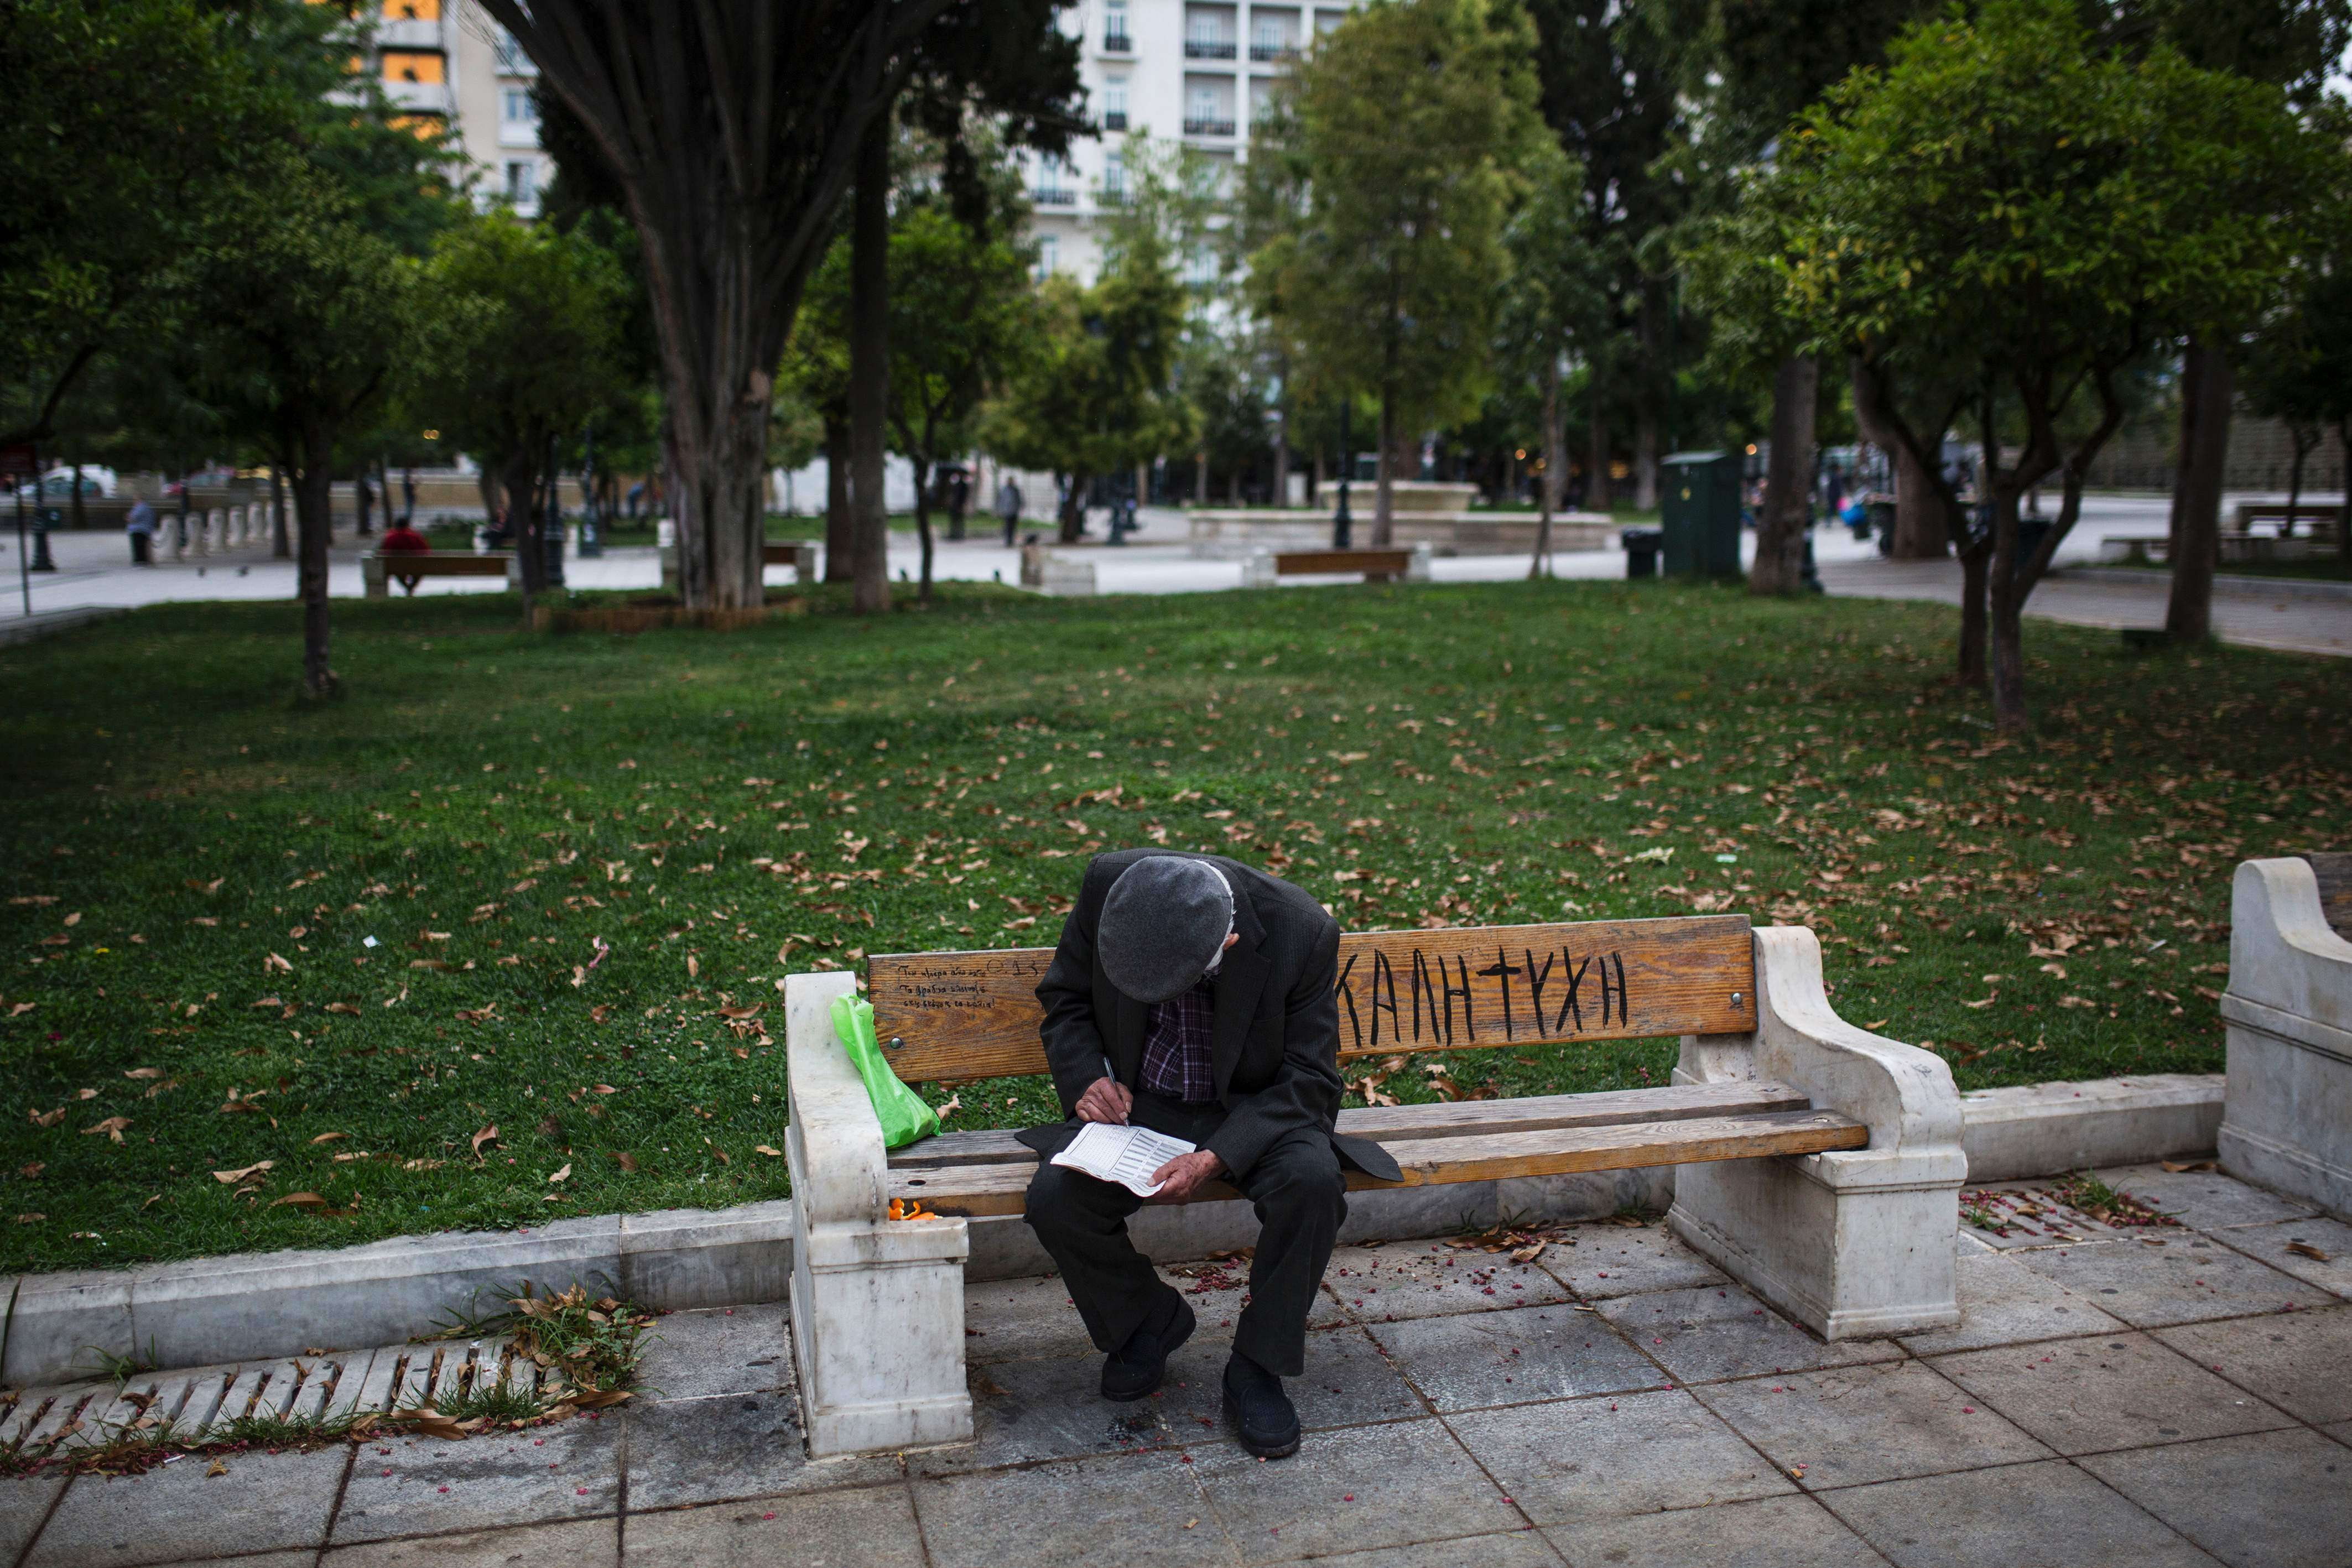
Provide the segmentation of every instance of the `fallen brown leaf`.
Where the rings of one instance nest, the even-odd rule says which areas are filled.
[[[2329,1260],[2331,1255],[2315,1246],[2297,1239],[2289,1241],[2284,1248],[2287,1252],[2325,1262]]]
[[[351,1134],[341,1132],[331,1132],[315,1136],[310,1142],[313,1145],[325,1144],[348,1138]]]
[[[274,1167],[274,1160],[264,1160],[248,1166],[234,1170],[216,1170],[212,1173],[216,1180],[225,1185],[235,1185],[260,1173],[267,1172]]]
[[[126,1071],[122,1076],[134,1080],[144,1080],[158,1079],[165,1076],[164,1070],[158,1068],[144,1067]]]
[[[112,1142],[119,1145],[124,1143],[122,1129],[131,1124],[129,1118],[118,1115],[106,1118],[82,1131],[84,1136],[102,1133],[107,1134]]]
[[[28,1119],[34,1125],[45,1128],[56,1126],[63,1121],[69,1107],[60,1106],[52,1112],[44,1113],[29,1108],[27,1112]]]
[[[469,1140],[471,1149],[478,1162],[481,1158],[481,1151],[485,1144],[497,1140],[499,1135],[498,1126],[494,1124],[477,1132]]]
[[[755,1145],[755,1152],[761,1155],[771,1157],[782,1157],[781,1151],[764,1144]]]
[[[568,1162],[558,1170],[551,1175],[547,1179],[551,1184],[559,1184],[568,1179],[572,1168]]]
[[[307,1208],[329,1207],[330,1200],[316,1192],[303,1191],[284,1196],[272,1201],[268,1207],[289,1206]]]

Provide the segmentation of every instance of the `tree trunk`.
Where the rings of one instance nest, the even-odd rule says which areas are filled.
[[[887,512],[884,478],[888,402],[887,267],[888,239],[889,116],[877,115],[861,141],[854,194],[851,272],[849,419],[853,475],[853,608],[861,614],[888,610]]]
[[[1655,509],[1659,504],[1658,478],[1659,464],[1659,426],[1654,413],[1645,406],[1637,412],[1634,453],[1635,506],[1642,510]]]
[[[302,617],[302,691],[307,698],[322,699],[333,695],[339,685],[330,664],[329,557],[331,536],[332,434],[321,426],[303,432],[303,467],[294,479],[298,537],[298,593]]]
[[[1393,406],[1394,388],[1384,385],[1381,392],[1380,420],[1375,511],[1370,542],[1374,548],[1390,548],[1393,538],[1393,500],[1395,426]]]
[[[371,534],[372,488],[366,464],[362,462],[356,469],[353,481],[356,521],[356,537],[364,538]]]
[[[1898,441],[1894,447],[1895,472],[1895,520],[1890,557],[1898,559],[1940,559],[1947,555],[1950,529],[1944,514],[1944,504],[1914,454]]]
[[[1291,460],[1287,434],[1287,408],[1285,402],[1277,404],[1273,444],[1273,488],[1270,501],[1276,508],[1287,507],[1287,488]]]
[[[928,603],[932,597],[934,544],[930,518],[929,486],[930,464],[925,456],[919,454],[913,459],[915,487],[914,504],[920,554],[919,600]]]
[[[2212,588],[2218,559],[2219,513],[2231,419],[2233,376],[2225,341],[2209,330],[2192,336],[2184,352],[2181,451],[2171,522],[2171,588],[2166,622],[2167,634],[2175,643],[2199,643],[2210,638]]]
[[[1978,552],[1988,563],[1990,694],[1997,728],[2005,733],[2021,733],[2028,726],[2021,642],[2021,610],[2023,600],[2017,567],[2019,492],[2011,486],[1990,484],[1991,538],[1990,550]]]
[[[1968,549],[1956,522],[1952,530],[1955,546],[1959,549],[1963,572],[1960,632],[1954,679],[1960,685],[1976,687],[1987,684],[1987,626],[1990,549]]]
[[[852,497],[853,484],[846,419],[836,414],[824,417],[827,475],[824,580],[831,584],[852,581],[855,525]]]
[[[1196,453],[1194,498],[1197,505],[1207,506],[1209,499],[1209,472],[1207,453],[1203,451]]]
[[[1588,478],[1585,505],[1588,510],[1606,514],[1612,510],[1608,431],[1604,408],[1603,392],[1596,368],[1591,391],[1591,402],[1589,439]]]
[[[1069,476],[1060,500],[1057,541],[1066,545],[1077,543],[1083,537],[1085,523],[1085,494],[1091,476],[1082,472],[1074,472]]]
[[[717,298],[725,302],[712,316],[660,323],[666,392],[663,501],[675,527],[681,600],[690,608],[755,608],[763,602],[761,490],[772,393],[772,370],[781,347],[764,342],[753,321],[755,285],[736,273],[751,261],[730,247],[715,257]],[[664,302],[656,295],[657,320]]]
[[[1318,444],[1314,454],[1308,486],[1307,506],[1319,508],[1323,490],[1327,482],[1327,455]]]
[[[1819,371],[1816,358],[1797,354],[1781,360],[1775,371],[1767,476],[1757,532],[1755,558],[1749,581],[1750,592],[1757,595],[1793,595],[1802,591],[1802,561],[1809,514]]]
[[[2288,499],[2282,531],[2282,538],[2293,538],[2307,455],[2317,441],[2315,432],[2309,440],[2305,440],[2305,426],[2291,425],[2288,430],[2293,448]],[[77,476],[77,494],[79,488]]]
[[[520,441],[499,469],[527,615],[534,597],[546,591],[545,520],[536,492],[539,477],[535,457],[536,442],[527,439]]]
[[[77,532],[87,528],[86,507],[83,495],[83,465],[78,457],[72,465],[72,486],[71,501],[72,527]]]
[[[270,476],[272,549],[273,559],[291,559],[293,552],[289,535],[286,496],[281,466],[273,461]]]
[[[1564,468],[1564,444],[1559,406],[1560,372],[1558,355],[1549,358],[1542,377],[1542,403],[1544,465],[1538,486],[1538,528],[1529,570],[1530,579],[1552,574],[1553,516],[1559,506]]]

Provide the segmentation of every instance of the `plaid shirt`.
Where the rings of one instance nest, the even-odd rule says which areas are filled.
[[[1142,1087],[1166,1098],[1185,1103],[1203,1103],[1215,1099],[1212,1064],[1212,1043],[1215,994],[1213,976],[1168,1002],[1149,1006],[1140,1077]]]

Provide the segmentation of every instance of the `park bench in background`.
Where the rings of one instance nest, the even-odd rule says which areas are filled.
[[[2234,508],[2231,532],[2241,535],[2252,534],[2256,524],[2266,523],[2278,525],[2279,535],[2286,535],[2289,509],[2285,504],[2242,502]],[[2309,523],[2311,532],[2324,537],[2333,533],[2344,514],[2341,504],[2302,502],[2293,508],[2293,518],[2296,524]]]
[[[762,544],[762,567],[788,566],[793,569],[795,583],[805,586],[815,583],[818,565],[818,546],[813,541],[772,541]],[[675,593],[679,588],[678,559],[676,544],[663,544],[659,548],[662,589]]]
[[[1367,581],[1429,581],[1432,552],[1426,542],[1409,548],[1378,548],[1276,552],[1259,550],[1244,559],[1244,587],[1268,588],[1276,586],[1282,576],[1360,575]]]
[[[365,597],[372,599],[388,598],[391,580],[396,577],[501,578],[511,587],[520,587],[515,554],[508,551],[472,554],[431,552],[386,556],[373,550],[362,557]]]
[[[1752,928],[1742,915],[1351,935],[1341,939],[1339,999],[1342,1061],[1404,1052],[1667,1035],[1684,1037],[1673,1084],[1646,1090],[1344,1111],[1341,1128],[1381,1141],[1404,1170],[1402,1184],[1349,1174],[1351,1188],[1412,1186],[1659,1166],[1680,1166],[1669,1223],[1684,1239],[1772,1302],[1832,1339],[1911,1332],[1956,1323],[1953,1260],[1963,1158],[1959,1101],[1942,1059],[1841,1021],[1825,998],[1816,938],[1803,927]],[[856,984],[841,972],[793,975],[786,982],[790,1164],[796,1223],[791,1322],[809,1450],[822,1456],[961,1440],[973,1430],[963,1363],[963,1269],[974,1218],[1019,1215],[1037,1157],[1003,1131],[947,1134],[888,1156],[865,1089],[831,1029],[829,1006]],[[946,1083],[1045,1071],[1034,989],[1052,955],[1044,948],[877,956],[868,969],[877,1031],[902,1079]],[[891,1207],[913,1202],[927,1218],[891,1221]],[[1202,1199],[1236,1197],[1219,1183]]]
[[[2227,1088],[2218,1142],[2221,1166],[2231,1174],[2319,1204],[2340,1215],[2352,1215],[2352,853],[2313,853],[2242,862],[2233,876],[2230,984],[2219,1005],[2226,1031]]]

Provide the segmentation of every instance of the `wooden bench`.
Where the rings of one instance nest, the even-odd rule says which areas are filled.
[[[814,541],[768,541],[762,545],[762,567],[787,566],[793,568],[795,582],[803,586],[815,583],[818,565],[818,547]],[[678,559],[675,544],[663,544],[658,549],[662,586],[666,591],[677,591],[679,584]]]
[[[1412,547],[1290,551],[1256,551],[1244,560],[1244,587],[1274,587],[1283,576],[1357,575],[1368,582],[1429,581],[1431,551],[1426,544]]]
[[[2250,534],[2255,523],[2268,522],[2281,524],[2283,537],[2289,518],[2289,509],[2284,503],[2240,503],[2234,509],[2231,531],[2241,535]],[[2293,508],[2292,517],[2296,523],[2309,522],[2315,534],[2325,534],[2332,531],[2340,522],[2343,513],[2342,504],[2302,502]]]
[[[1825,1000],[1816,939],[1804,928],[1752,929],[1743,915],[1349,935],[1341,938],[1338,990],[1342,1062],[1403,1053],[1675,1035],[1684,1044],[1671,1085],[1603,1093],[1344,1110],[1339,1125],[1382,1143],[1404,1172],[1400,1184],[1349,1173],[1357,1191],[1679,1166],[1669,1223],[1689,1244],[1792,1315],[1832,1339],[1914,1332],[1958,1322],[1952,1273],[1962,1157],[1959,1102],[1942,1059],[1843,1023]],[[796,1218],[792,1325],[811,1453],[837,1454],[960,1440],[972,1430],[962,1363],[962,1275],[971,1224],[1021,1214],[1037,1156],[1003,1131],[950,1133],[886,1157],[872,1105],[831,1030],[828,1008],[856,984],[847,972],[792,975],[784,993],[791,1094],[787,1144]],[[949,1084],[1045,1071],[1034,991],[1051,950],[876,955],[867,982],[886,1053],[904,1081]],[[889,1212],[919,1203],[923,1218],[891,1221]],[[1238,1196],[1213,1183],[1202,1200]]]
[[[396,553],[389,556],[372,550],[362,557],[365,597],[375,600],[388,597],[391,579],[397,577],[440,578],[503,578],[511,588],[520,586],[515,554],[510,551],[467,554],[434,552],[418,554]]]
[[[2218,1144],[2221,1166],[2231,1174],[2315,1203],[2341,1216],[2352,1217],[2352,852],[2314,852],[2240,863],[2233,878],[2230,981],[2218,1007],[2225,1027],[2227,1084]]]

